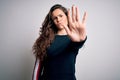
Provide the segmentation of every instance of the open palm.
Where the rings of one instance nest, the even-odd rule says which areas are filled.
[[[68,35],[72,41],[77,42],[83,41],[86,37],[86,31],[85,27],[86,21],[86,16],[87,16],[85,11],[82,21],[81,22],[79,18],[80,18],[78,7],[72,6],[72,15],[71,17],[70,10],[68,10],[68,25],[70,26],[64,26],[65,29]]]

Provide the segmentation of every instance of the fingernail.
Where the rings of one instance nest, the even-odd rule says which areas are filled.
[[[70,8],[68,8],[68,11],[70,11]]]
[[[74,4],[71,6],[76,6]]]

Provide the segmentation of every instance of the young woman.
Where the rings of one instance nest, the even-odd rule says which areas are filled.
[[[87,39],[86,34],[86,30],[85,26],[86,22],[86,11],[84,14],[82,21],[80,21],[79,9],[73,5],[72,8],[72,14],[70,13],[70,9],[67,10],[66,8],[59,4],[55,4],[57,5],[52,6],[45,19],[43,23],[40,31],[40,35],[33,45],[33,49],[34,53],[36,56],[36,61],[34,69],[33,79],[36,80],[76,80],[75,73],[75,67],[76,57],[78,53],[78,50],[82,47],[86,40]]]

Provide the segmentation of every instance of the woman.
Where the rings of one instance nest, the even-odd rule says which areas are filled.
[[[36,80],[76,80],[75,73],[75,65],[76,57],[78,53],[78,51],[83,45],[87,38],[86,35],[86,31],[85,27],[86,21],[86,13],[85,11],[82,21],[82,23],[79,18],[80,17],[78,7],[72,6],[72,14],[70,14],[70,10],[67,10],[66,8],[59,4],[55,4],[57,5],[52,6],[43,23],[42,26],[40,33],[40,35],[34,44],[33,49],[34,53],[36,56],[36,63],[35,63],[33,79]]]

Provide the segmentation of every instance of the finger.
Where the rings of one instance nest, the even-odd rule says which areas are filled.
[[[70,30],[73,28],[69,25],[72,25],[72,18],[70,13],[70,9],[68,9],[68,25]]]
[[[72,21],[75,22],[75,15],[76,17],[75,10],[75,6],[73,4],[72,9]]]
[[[68,23],[72,23],[72,17],[71,19],[70,9],[68,9]]]
[[[76,21],[80,21],[80,16],[78,7],[76,7]]]
[[[68,35],[70,34],[70,28],[69,30],[68,26],[63,25],[64,28]]]
[[[84,24],[86,23],[87,13],[85,11],[82,21],[83,25]]]

